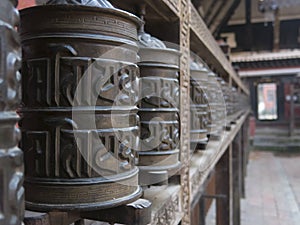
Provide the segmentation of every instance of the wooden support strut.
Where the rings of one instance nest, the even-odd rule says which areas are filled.
[[[241,195],[242,175],[242,157],[241,150],[242,152],[241,145],[241,132],[239,132],[236,136],[232,144],[232,200],[233,208],[232,206],[233,224],[235,225],[239,225],[240,223],[240,201]]]

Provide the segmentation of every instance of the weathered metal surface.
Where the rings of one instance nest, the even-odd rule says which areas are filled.
[[[168,178],[168,174],[176,170],[180,166],[179,155],[179,90],[179,53],[175,50],[166,48],[165,44],[145,33],[140,33],[139,38],[140,49],[139,51],[140,61],[138,64],[140,68],[141,84],[140,96],[141,100],[139,112],[141,123],[141,140],[142,138],[141,150],[139,153],[140,183],[143,185],[159,183]]]
[[[192,62],[190,68],[191,77],[190,84],[190,115],[191,113],[190,122],[190,132],[191,150],[202,150],[206,148],[207,143],[208,139],[207,136],[208,132],[207,127],[208,106],[207,97],[207,90],[206,86],[208,78],[208,69],[204,65],[197,62]]]
[[[19,36],[15,28],[19,23],[19,16],[18,12],[15,8],[17,1],[11,1],[5,0],[0,2],[0,73],[0,224],[11,225],[18,225],[22,224],[24,213],[24,199],[23,178],[23,156],[22,152],[17,146],[20,139],[20,131],[16,128],[16,124],[19,118],[15,112],[20,100],[20,93],[19,91],[21,75],[18,71],[21,65],[21,50],[19,40]]]
[[[136,64],[138,47],[136,43],[137,39],[137,27],[140,23],[139,19],[129,13],[111,8],[105,8],[77,5],[43,5],[21,11],[21,36],[24,56],[22,70],[25,76],[22,81],[23,93],[23,105],[20,111],[23,117],[20,123],[23,137],[22,144],[25,157],[26,178],[25,182],[26,192],[26,204],[28,209],[40,211],[55,210],[93,210],[117,206],[133,201],[141,195],[141,190],[138,184],[138,170],[135,166],[135,151],[138,147],[138,136],[139,132],[137,110],[138,82],[137,84],[138,68]]]
[[[52,5],[66,4],[83,5],[96,7],[113,8],[113,6],[106,0],[51,0],[47,1],[48,6],[49,5],[54,4]]]

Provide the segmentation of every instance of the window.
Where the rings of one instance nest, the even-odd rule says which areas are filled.
[[[274,120],[278,119],[277,104],[277,87],[275,83],[260,83],[262,84],[258,84],[257,90],[258,96],[257,94],[258,100],[258,119],[261,120]]]

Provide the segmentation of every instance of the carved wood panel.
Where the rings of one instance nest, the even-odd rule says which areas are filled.
[[[189,88],[190,82],[190,62],[189,64],[190,56],[190,29],[189,25],[190,21],[190,0],[181,0],[180,3],[180,49],[182,53],[180,63],[181,75],[180,79],[181,93],[181,102],[180,106],[181,114],[181,158],[183,166],[181,177],[182,195],[183,218],[181,224],[184,225],[190,224],[190,194],[189,173],[190,151],[189,129],[190,117],[189,113],[190,109],[190,104],[189,100],[190,92]]]
[[[180,196],[176,194],[177,195],[172,196],[170,200],[165,206],[161,208],[161,210],[157,212],[157,213],[152,220],[151,225],[171,225],[176,224],[180,221],[178,221],[181,216],[180,201]]]

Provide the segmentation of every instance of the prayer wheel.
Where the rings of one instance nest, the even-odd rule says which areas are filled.
[[[23,158],[23,152],[17,147],[20,139],[20,131],[16,128],[16,124],[19,119],[16,113],[16,110],[20,102],[20,84],[21,76],[18,71],[21,65],[21,48],[18,34],[15,28],[19,25],[19,14],[16,8],[17,1],[2,0],[0,3],[0,45],[1,52],[0,61],[0,224],[11,225],[21,225],[24,217],[24,194],[23,181],[24,177]]]
[[[233,123],[234,124],[238,118],[238,114],[239,108],[238,110],[239,100],[239,96],[236,88],[234,87],[232,87],[231,90],[231,95],[232,109],[232,113],[233,111],[231,118],[231,123]]]
[[[113,207],[133,201],[140,197],[141,189],[138,184],[138,169],[135,165],[139,131],[137,111],[138,85],[137,79],[139,72],[136,62],[138,49],[137,40],[137,29],[141,24],[140,19],[131,14],[114,8],[105,0],[84,1],[74,0],[50,0],[48,4],[26,9],[21,11],[21,34],[23,54],[22,70],[24,74],[22,85],[23,104],[20,110],[22,117],[20,124],[22,132],[22,146],[25,158],[25,175],[26,205],[29,209],[39,211],[58,210],[62,211],[79,210],[95,210]]]
[[[224,108],[225,110],[223,120],[221,118],[221,120],[223,123],[223,128],[226,130],[230,130],[230,122],[229,118],[232,113],[230,102],[230,89],[228,85],[223,79],[219,77],[218,79],[218,83],[219,82],[224,102]],[[220,116],[222,116],[221,114]],[[222,105],[221,106],[222,108]]]
[[[140,185],[156,184],[166,181],[170,175],[180,167],[179,154],[179,136],[180,132],[179,113],[179,101],[180,97],[179,82],[179,52],[174,49],[167,48],[164,43],[148,34],[141,32],[139,36],[139,41],[140,49],[139,51],[140,61],[138,65],[140,69],[140,88],[141,98],[139,112],[141,127],[141,149],[138,153],[139,155]]]
[[[222,137],[221,136],[223,131],[226,125],[226,108],[225,97],[225,93],[222,91],[224,90],[221,81],[224,80],[220,77],[217,77],[216,90],[216,97],[215,101],[216,107],[217,118],[216,122],[218,130],[218,136]]]
[[[208,141],[207,134],[208,134],[207,125],[208,108],[207,99],[207,88],[206,86],[208,78],[208,69],[204,65],[199,62],[193,61],[190,66],[190,72],[191,76],[190,83],[190,130],[191,150],[201,150],[205,149]]]
[[[209,138],[215,139],[219,139],[220,137],[220,132],[222,128],[220,126],[220,122],[218,121],[219,117],[219,91],[219,87],[216,75],[214,72],[210,71],[208,74],[207,88],[208,106],[208,119],[207,126],[209,133]]]

